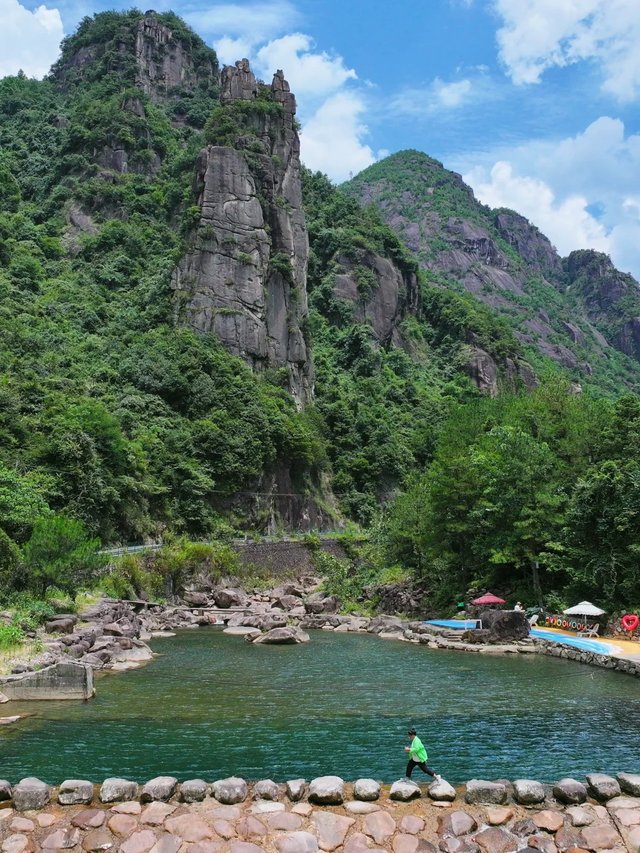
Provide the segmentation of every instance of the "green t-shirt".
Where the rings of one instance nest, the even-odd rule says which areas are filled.
[[[419,763],[423,762],[427,760],[427,752],[423,744],[419,738],[415,736],[412,741],[410,747],[410,758]]]

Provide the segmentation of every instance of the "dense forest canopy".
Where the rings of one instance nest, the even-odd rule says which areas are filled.
[[[154,539],[177,533],[196,539],[218,539],[239,530],[265,531],[274,514],[258,502],[236,503],[236,495],[260,495],[272,474],[286,468],[288,489],[324,508],[326,527],[352,522],[373,530],[370,546],[354,555],[350,573],[369,578],[395,564],[421,580],[435,604],[445,609],[471,588],[493,587],[529,598],[595,597],[610,606],[640,604],[640,401],[632,389],[637,362],[618,352],[579,389],[572,372],[523,345],[516,322],[423,265],[388,226],[376,204],[362,204],[322,175],[302,170],[302,194],[310,245],[307,285],[309,311],[304,331],[312,356],[316,391],[305,408],[294,405],[282,370],[255,372],[211,335],[177,324],[170,276],[194,234],[200,213],[193,169],[203,145],[236,146],[254,171],[260,167],[260,121],[276,126],[282,111],[263,87],[249,107],[220,101],[217,56],[172,13],[157,16],[189,57],[190,85],[157,96],[144,90],[131,51],[143,14],[135,11],[88,17],[63,45],[61,58],[48,79],[34,82],[21,75],[0,80],[0,585],[4,595],[22,587],[37,591],[85,582],[97,545]],[[457,182],[441,181],[440,214],[465,216],[471,200]],[[495,371],[495,396],[482,395],[470,365],[480,360]],[[379,318],[380,293],[394,285],[394,316]],[[524,261],[505,240],[497,238],[501,252],[520,269]],[[528,304],[545,297],[548,289],[533,275]],[[288,279],[290,259],[275,255],[270,262]],[[558,287],[548,310],[565,297]],[[127,169],[114,167],[125,156]]]

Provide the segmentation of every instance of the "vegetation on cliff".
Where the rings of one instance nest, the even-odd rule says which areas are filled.
[[[287,471],[287,489],[375,530],[370,544],[353,552],[350,565],[324,567],[351,599],[357,586],[410,569],[443,606],[475,586],[509,588],[530,599],[538,591],[597,596],[610,602],[640,600],[633,568],[640,532],[639,405],[635,396],[609,401],[639,381],[640,365],[634,359],[634,283],[623,280],[630,294],[604,316],[595,311],[593,259],[577,255],[564,266],[542,236],[514,213],[479,206],[461,180],[418,152],[388,158],[340,190],[319,174],[303,173],[303,198],[310,243],[308,282],[309,312],[301,328],[315,365],[315,397],[301,412],[287,390],[286,370],[253,371],[214,337],[178,324],[171,276],[191,241],[202,239],[194,176],[199,151],[208,143],[236,147],[254,172],[264,166],[254,119],[267,117],[274,134],[283,111],[264,85],[253,101],[220,102],[217,57],[175,15],[97,14],[67,40],[50,78],[39,82],[19,76],[0,81],[0,578],[3,587],[41,592],[53,583],[72,592],[91,568],[98,542],[135,541],[174,533],[214,539],[251,524],[258,531],[273,521],[270,504],[255,500],[277,472]],[[154,90],[148,68],[133,60],[132,47],[146,26],[168,28],[185,70],[185,86]],[[283,287],[291,284],[292,258],[278,251],[269,260]],[[113,588],[137,589],[134,564],[112,578]],[[449,263],[454,248],[470,260],[463,274]],[[152,592],[161,592],[165,570],[149,581]],[[472,366],[480,361],[492,375],[480,381]],[[408,247],[388,224],[397,215]],[[575,394],[570,379],[579,379],[587,393]],[[500,289],[498,269],[514,284]],[[152,51],[145,63],[170,61]],[[258,193],[261,207],[279,203]],[[246,494],[242,510],[228,500]],[[418,224],[419,244],[406,232]]]

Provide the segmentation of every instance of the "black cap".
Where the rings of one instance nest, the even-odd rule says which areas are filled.
[[[409,729],[408,732],[409,735],[416,735],[416,729],[412,727],[412,728]]]

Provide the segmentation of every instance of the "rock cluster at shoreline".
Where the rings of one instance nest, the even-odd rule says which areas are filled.
[[[549,786],[530,779],[512,782],[471,781],[457,791],[444,781],[425,788],[402,780],[388,787],[368,778],[350,784],[335,776],[321,777],[308,783],[300,779],[281,784],[265,779],[250,785],[238,776],[213,782],[192,779],[179,785],[174,777],[158,777],[141,786],[125,779],[108,779],[99,787],[83,780],[68,780],[54,790],[36,779],[23,780],[14,787],[0,780],[0,848],[3,853],[33,853],[37,851],[120,851],[124,853],[313,853],[339,851],[346,853],[475,853],[637,853],[640,848],[640,776],[621,773],[616,777],[590,773],[585,782],[568,778]]]
[[[12,674],[30,673],[58,663],[79,663],[87,665],[96,670],[106,669],[119,670],[129,669],[151,659],[153,654],[147,645],[140,638],[142,622],[129,604],[117,601],[103,600],[79,614],[60,614],[45,623],[44,648],[41,653],[27,661],[16,661],[11,668]]]

